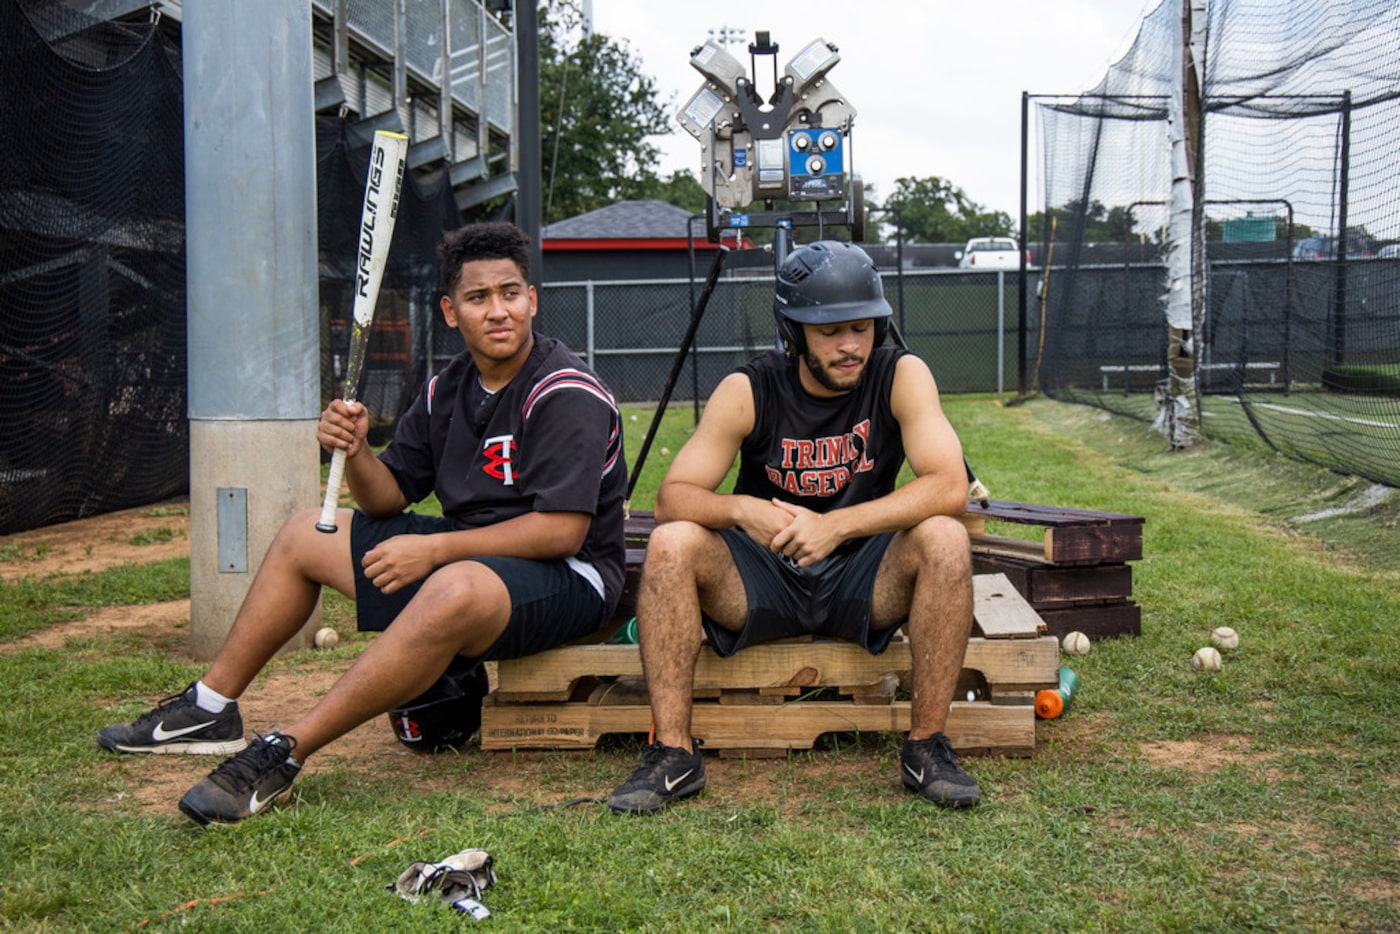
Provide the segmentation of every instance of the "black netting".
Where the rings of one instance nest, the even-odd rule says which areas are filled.
[[[188,470],[185,374],[183,133],[180,54],[158,31],[96,23],[51,4],[0,2],[0,165],[0,352],[0,533],[151,502],[185,491]]]
[[[0,136],[0,259],[0,534],[159,501],[188,491],[188,446],[182,74],[178,47],[153,25],[133,26],[92,20],[51,2],[0,2],[0,119],[9,130]],[[433,178],[407,179],[359,395],[377,419],[376,438],[382,438],[424,377],[439,291],[435,249],[443,231],[462,222],[445,172]],[[351,144],[348,125],[333,117],[316,123],[324,401],[341,391],[352,301],[350,287],[369,146]]]
[[[1394,185],[1394,153],[1400,150],[1400,7],[1389,0],[1360,0],[1345,4],[1280,4],[1269,0],[1215,0],[1207,5],[1198,138],[1196,235],[1204,241],[1205,297],[1193,346],[1201,432],[1218,437],[1256,436],[1283,453],[1400,486],[1400,190]],[[1044,199],[1039,248],[1046,261],[1044,301],[1032,301],[1027,361],[1042,390],[1057,398],[1083,402],[1144,419],[1155,419],[1167,371],[1168,333],[1164,312],[1167,206],[1171,177],[1167,117],[1182,40],[1180,4],[1167,0],[1147,17],[1131,50],[1090,93],[1037,103]]]
[[[428,370],[434,322],[443,323],[437,300],[442,293],[436,249],[444,231],[460,226],[462,219],[446,172],[425,180],[409,174],[405,180],[358,394],[370,412],[375,425],[371,440],[386,441],[395,420],[407,407]],[[337,118],[319,118],[317,124],[317,165],[323,403],[342,393],[353,308],[353,282],[358,249],[358,236],[370,145],[352,146],[349,125]]]

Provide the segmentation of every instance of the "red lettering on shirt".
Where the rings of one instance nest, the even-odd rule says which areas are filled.
[[[866,419],[853,426],[851,432],[814,439],[780,439],[781,462],[779,467],[764,465],[768,481],[788,494],[804,497],[835,497],[848,486],[855,475],[873,470],[875,466],[869,455],[871,422]]]

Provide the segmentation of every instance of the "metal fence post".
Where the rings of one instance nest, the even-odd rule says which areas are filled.
[[[999,404],[1003,397],[1004,367],[1004,323],[1005,319],[1004,296],[1004,288],[1005,270],[998,270],[997,311],[997,396]]]
[[[594,282],[590,279],[585,285],[586,305],[586,357],[589,367],[596,370],[595,357],[595,323]]]

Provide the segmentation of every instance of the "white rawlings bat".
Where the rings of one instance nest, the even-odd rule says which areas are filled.
[[[409,141],[406,135],[385,131],[376,131],[372,145],[360,225],[352,327],[343,398],[347,403],[355,401],[359,379],[365,358],[368,339],[387,259],[400,199]],[[318,530],[329,533],[337,532],[336,514],[347,452],[339,447],[333,452],[320,519],[315,526]]]

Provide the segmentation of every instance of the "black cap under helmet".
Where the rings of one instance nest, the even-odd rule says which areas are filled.
[[[870,257],[859,246],[837,241],[823,240],[796,248],[780,264],[776,278],[774,313],[779,335],[792,353],[805,353],[806,344],[801,324],[822,325],[865,319],[875,319],[875,346],[883,342],[893,311],[884,297],[879,273]]]

